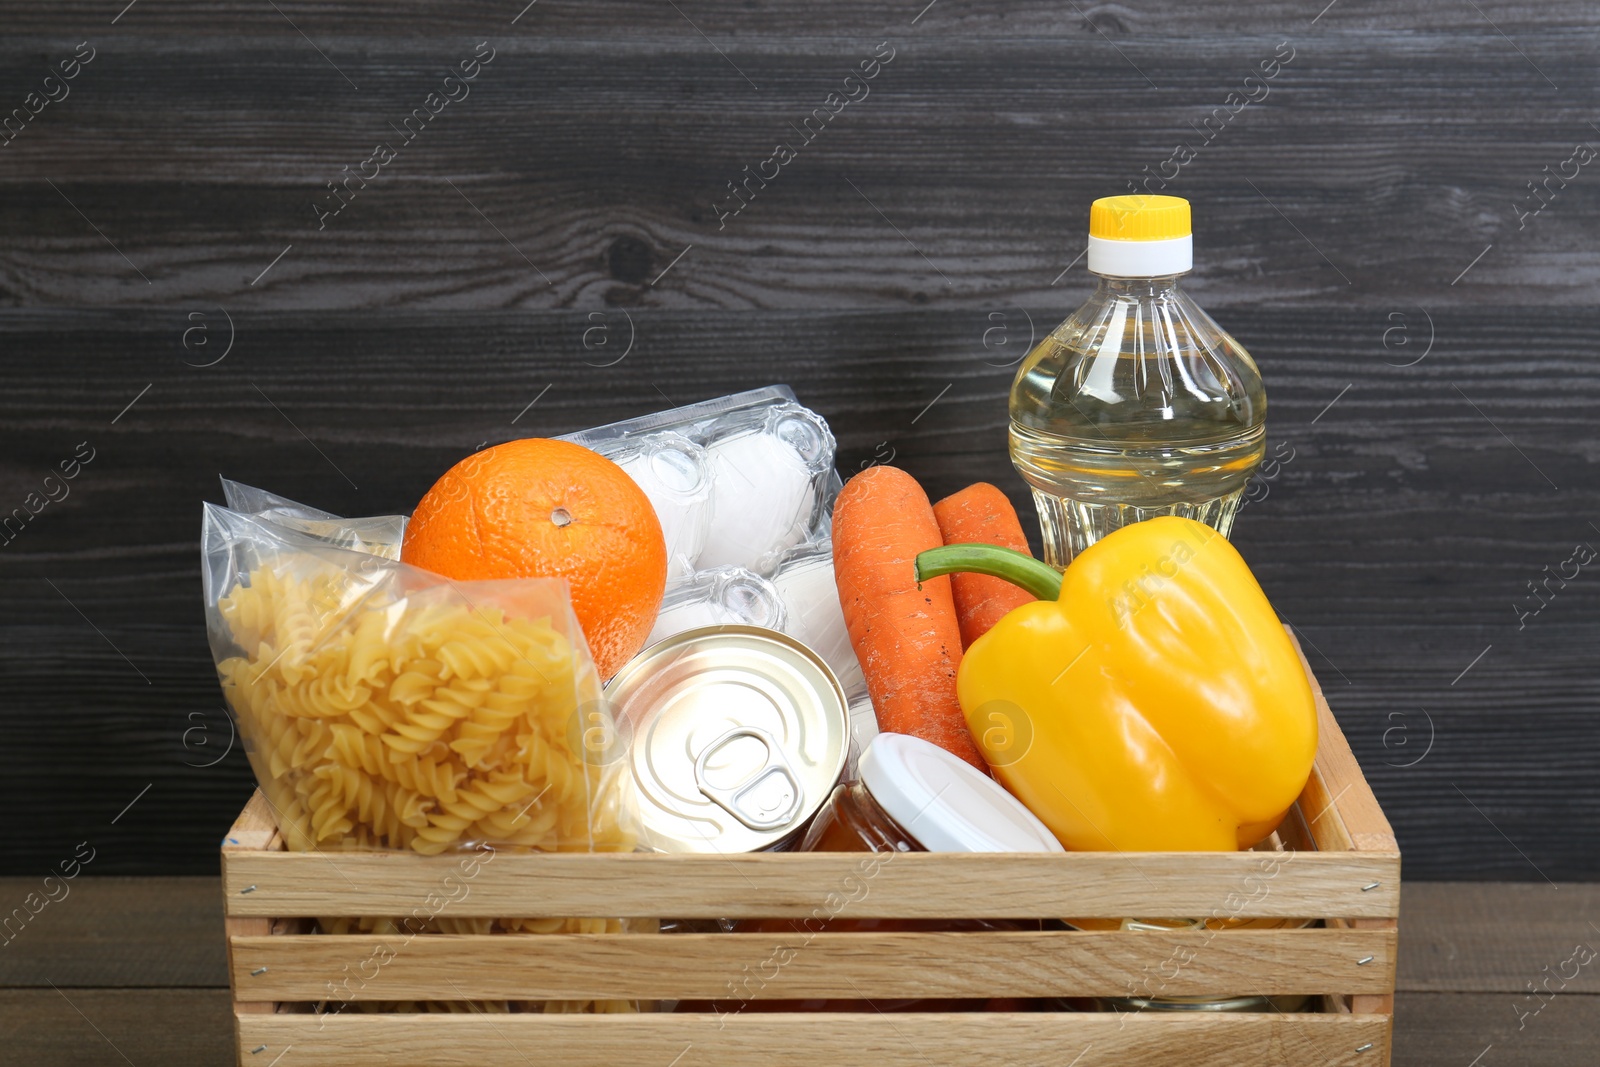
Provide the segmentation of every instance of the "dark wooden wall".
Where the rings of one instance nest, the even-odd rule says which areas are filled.
[[[1258,358],[1271,395],[1270,435],[1294,454],[1240,518],[1235,538],[1282,614],[1300,630],[1331,701],[1402,838],[1409,877],[1535,879],[1600,877],[1599,576],[1588,566],[1519,624],[1516,607],[1583,542],[1600,546],[1595,285],[1600,278],[1600,168],[1564,162],[1594,143],[1600,9],[1572,2],[1013,3],[997,0],[713,4],[707,0],[484,3],[39,0],[6,5],[0,51],[0,117],[86,41],[95,57],[0,153],[0,513],[20,505],[85,441],[95,457],[0,553],[0,874],[40,872],[92,841],[95,873],[205,872],[251,781],[223,716],[202,630],[197,550],[199,507],[226,474],[349,515],[407,510],[443,468],[483,442],[566,430],[783,380],[835,427],[843,472],[891,454],[938,495],[984,477],[1026,502],[1003,451],[1009,364],[1086,295],[1081,252],[1088,203],[1161,166],[1182,139],[1199,149],[1167,189],[1195,203],[1197,262],[1192,291]],[[450,104],[322,231],[312,206],[485,40],[495,51],[463,100]],[[723,229],[713,205],[885,41],[895,58]],[[1294,57],[1207,143],[1193,128],[1285,47]],[[1574,170],[1535,217],[1529,183]]]

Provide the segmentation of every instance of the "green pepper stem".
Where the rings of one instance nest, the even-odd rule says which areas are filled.
[[[1062,581],[1061,573],[1034,557],[1005,547],[983,543],[968,543],[947,545],[922,552],[915,558],[914,569],[918,584],[928,579],[959,572],[981,573],[1009,581],[1042,600],[1053,601],[1059,597]]]

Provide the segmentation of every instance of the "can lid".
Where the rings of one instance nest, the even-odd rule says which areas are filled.
[[[910,735],[887,733],[874,737],[860,757],[858,776],[884,811],[929,851],[1000,852],[1064,852],[1063,846],[1029,810],[1001,786],[958,757],[929,742]]]
[[[650,646],[619,672],[605,692],[621,731],[633,738],[628,757],[639,798],[642,844],[662,852],[754,852],[777,845],[804,824],[828,797],[844,766],[849,740],[845,695],[824,661],[806,646],[779,632],[753,626],[723,625],[685,631]]]

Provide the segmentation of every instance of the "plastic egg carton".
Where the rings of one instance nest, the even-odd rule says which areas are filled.
[[[685,579],[697,571],[737,566],[763,576],[772,576],[786,550],[827,537],[831,503],[842,484],[834,468],[835,441],[823,418],[799,404],[788,386],[776,385],[574,433],[565,438],[603,454],[624,468],[649,497],[661,521],[669,555],[669,582]]]

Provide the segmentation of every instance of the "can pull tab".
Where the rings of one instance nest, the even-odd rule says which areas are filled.
[[[804,790],[775,739],[765,731],[751,726],[735,726],[719,736],[700,753],[695,764],[695,780],[700,792],[752,830],[765,831],[782,828],[791,822],[804,803]],[[709,758],[729,743],[741,737],[752,737],[762,742],[767,752],[766,762],[733,788],[723,789],[708,783],[705,772]]]

